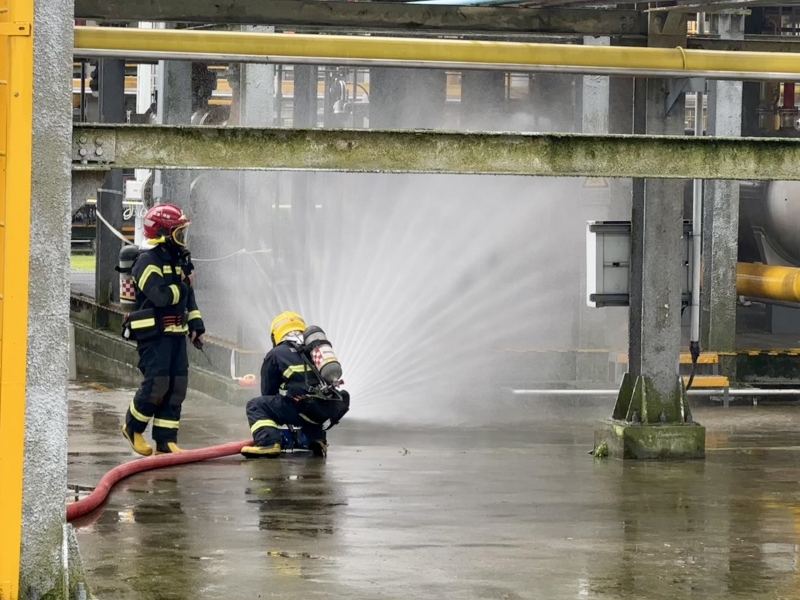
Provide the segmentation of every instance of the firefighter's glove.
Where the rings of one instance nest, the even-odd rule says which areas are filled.
[[[189,331],[190,335],[193,334],[198,338],[204,335],[205,331],[206,331],[203,324],[202,319],[193,319],[188,322]]]
[[[288,386],[286,392],[287,397],[291,398],[298,401],[304,400],[311,392],[306,385],[300,384],[295,383]]]

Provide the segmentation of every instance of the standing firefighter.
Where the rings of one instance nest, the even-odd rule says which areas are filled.
[[[148,211],[144,219],[144,233],[146,240],[130,271],[135,285],[135,309],[124,322],[123,336],[136,341],[139,358],[138,367],[145,377],[126,414],[123,434],[135,452],[145,456],[152,454],[153,450],[142,435],[150,419],[154,418],[152,434],[156,445],[156,454],[182,452],[176,444],[182,405],[187,392],[188,376],[187,334],[196,347],[201,348],[204,325],[195,300],[192,267],[186,245],[186,232],[190,221],[179,207],[169,204],[159,204]]]
[[[310,449],[315,456],[325,457],[327,453],[326,431],[339,422],[349,409],[349,393],[336,388],[340,384],[341,367],[321,329],[317,327],[307,327],[302,317],[296,313],[284,312],[273,321],[271,328],[272,349],[263,360],[261,371],[261,396],[248,401],[246,413],[255,444],[244,447],[241,452],[247,458],[276,457],[280,455],[282,437],[279,426],[286,425],[301,428]]]

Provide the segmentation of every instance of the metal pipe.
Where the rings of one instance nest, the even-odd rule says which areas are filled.
[[[701,246],[703,227],[703,179],[694,179],[693,187],[692,256],[693,267],[692,274],[692,296],[691,303],[692,309],[691,320],[690,343],[699,343],[700,317],[700,296],[702,261]],[[698,137],[703,136],[703,92],[697,92],[695,96],[695,121],[694,134]]]
[[[739,263],[737,267],[737,294],[749,297],[770,299],[795,303],[800,303],[800,269],[788,267],[746,263]]]
[[[692,368],[686,388],[690,390],[694,381],[697,362],[700,352],[700,295],[702,260],[701,255],[701,248],[703,225],[703,179],[693,179],[693,217],[691,234],[692,238],[692,278],[691,311],[690,342],[689,347],[692,360]],[[694,135],[700,138],[703,134],[703,91],[695,93],[695,110]],[[698,34],[702,32],[705,17],[703,13],[698,13],[696,18]]]
[[[300,58],[291,56],[224,54],[148,51],[104,50],[98,49],[81,49],[73,54],[77,58],[123,58],[131,60],[156,62],[167,60],[219,63],[235,62],[254,64],[267,64],[290,65],[301,64],[322,66],[373,67],[435,69],[463,71],[467,70],[512,72],[519,73],[550,73],[647,78],[686,78],[687,71],[677,70],[636,69],[553,65],[525,65],[506,63],[474,63],[433,61],[415,61],[371,59],[315,58]],[[743,81],[784,81],[788,78],[797,77],[796,73],[728,71],[692,71],[690,76],[718,80]]]
[[[800,72],[800,55],[788,53],[733,52],[639,47],[567,45],[434,39],[412,39],[352,36],[291,35],[270,33],[181,30],[148,30],[121,28],[75,27],[75,56],[108,57],[110,52],[128,58],[160,58],[197,60],[200,54],[206,59],[245,61],[324,64],[348,66],[390,66],[461,69],[471,65],[482,70],[510,70],[520,72],[528,70],[567,72],[649,77],[702,76],[717,78],[772,78],[781,73],[784,81],[795,79]]]
[[[703,179],[693,179],[693,204],[692,208],[693,216],[691,235],[692,239],[692,282],[691,305],[690,350],[693,361],[693,366],[688,387],[691,387],[694,377],[694,365],[700,352],[700,301],[702,266],[703,205]],[[703,92],[696,92],[695,121],[695,136],[703,136],[703,121],[702,117],[703,105]]]
[[[699,396],[707,396],[722,395],[726,393],[730,396],[766,396],[789,395],[800,395],[800,389],[772,389],[756,388],[718,389],[695,389],[688,390],[688,395]],[[512,389],[511,394],[519,396],[615,396],[619,394],[619,389]]]

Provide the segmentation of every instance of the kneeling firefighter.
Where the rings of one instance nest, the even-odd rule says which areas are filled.
[[[337,389],[343,371],[320,327],[307,327],[302,317],[296,313],[284,312],[273,321],[271,328],[272,349],[263,360],[261,371],[261,396],[248,401],[246,412],[255,445],[242,448],[241,454],[249,458],[280,456],[282,435],[279,427],[285,425],[300,428],[308,442],[308,447],[314,455],[324,457],[327,453],[326,431],[338,423],[348,411],[350,398],[346,391]]]
[[[144,378],[126,414],[123,435],[137,453],[145,457],[154,451],[142,436],[150,420],[154,418],[152,434],[157,454],[181,452],[177,440],[182,404],[186,396],[188,380],[187,334],[196,347],[202,348],[204,324],[196,303],[193,286],[193,268],[186,245],[186,232],[190,221],[179,207],[169,204],[159,204],[149,210],[144,219],[144,235],[146,239],[130,268],[132,285],[121,291],[121,302],[125,301],[125,293],[135,304],[135,309],[123,322],[123,337],[136,341],[139,358],[138,366]],[[124,252],[136,252],[135,248],[123,248],[120,261],[122,267]]]

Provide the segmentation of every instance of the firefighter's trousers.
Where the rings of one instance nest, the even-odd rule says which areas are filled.
[[[293,400],[281,395],[261,396],[248,401],[246,408],[246,413],[255,445],[265,447],[281,442],[281,435],[278,426],[289,425],[301,428],[310,443],[318,441],[326,442],[326,433],[323,429],[322,423],[312,423],[308,417],[301,414],[298,409],[298,404]]]
[[[138,367],[145,377],[126,414],[126,423],[135,432],[143,433],[152,417],[153,420],[153,439],[158,443],[177,442],[177,437],[181,413],[182,404],[186,396],[188,383],[188,364],[187,339],[185,335],[164,335],[155,340],[138,344],[139,361]]]

